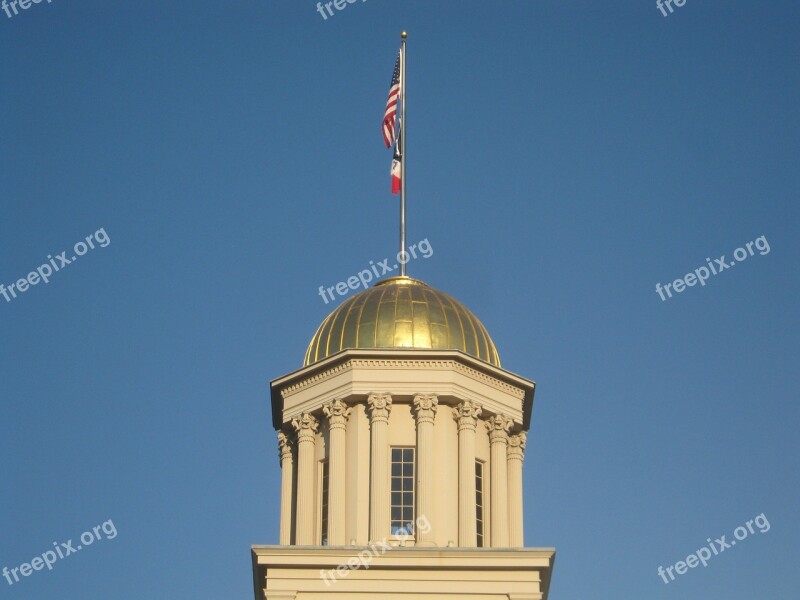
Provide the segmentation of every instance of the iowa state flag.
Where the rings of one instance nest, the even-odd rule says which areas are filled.
[[[391,182],[392,194],[397,194],[401,191],[402,163],[402,159],[399,148],[400,148],[400,137],[399,135],[395,145],[394,154],[391,166]]]

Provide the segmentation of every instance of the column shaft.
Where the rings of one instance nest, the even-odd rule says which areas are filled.
[[[316,544],[315,515],[316,496],[315,491],[315,438],[318,425],[317,419],[308,413],[303,413],[300,417],[293,419],[292,424],[297,432],[298,462],[296,533],[295,544],[300,545],[312,545]]]
[[[503,415],[496,415],[486,422],[490,437],[491,483],[491,547],[509,547],[508,495],[508,464],[507,454],[508,432],[512,422]]]
[[[281,494],[280,517],[280,545],[291,545],[292,541],[291,539],[293,512],[293,492],[292,488],[293,480],[293,468],[294,468],[291,443],[289,436],[283,432],[279,432],[278,435],[281,471]]]
[[[476,518],[476,497],[475,478],[476,474],[475,465],[476,454],[475,449],[475,442],[477,419],[481,412],[481,406],[467,400],[457,406],[453,414],[458,424],[459,480],[459,547],[477,547]]]
[[[430,526],[422,528],[416,528],[416,544],[422,546],[434,546],[435,534],[433,530],[437,520],[433,515],[435,506],[434,477],[435,416],[437,410],[438,400],[435,395],[418,395],[414,397],[413,406],[416,417],[417,439],[417,447],[416,452],[417,462],[416,477],[417,523],[424,522]]]
[[[345,511],[346,507],[345,496],[346,428],[347,419],[351,411],[342,400],[336,399],[323,405],[323,411],[329,422],[329,438],[330,444],[328,462],[328,529],[327,536],[329,545],[345,545]]]
[[[388,537],[390,533],[389,455],[388,434],[388,423],[392,400],[388,392],[379,394],[369,394],[368,403],[370,414],[370,455],[371,459],[370,472],[370,541],[376,542]]]
[[[522,432],[517,435],[510,436],[509,441],[508,453],[509,533],[509,546],[514,547],[523,547],[524,543],[523,510],[523,495],[522,472],[524,453],[526,442],[526,433]]]

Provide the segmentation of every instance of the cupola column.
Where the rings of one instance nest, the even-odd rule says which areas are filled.
[[[296,536],[295,545],[315,545],[315,539],[315,477],[315,443],[318,421],[314,416],[308,413],[303,413],[300,417],[294,418],[292,424],[297,433],[298,463],[297,493]]]
[[[435,525],[436,521],[433,514],[435,504],[434,483],[434,446],[435,442],[434,429],[435,416],[437,411],[438,399],[435,395],[420,395],[415,396],[413,402],[414,413],[416,417],[417,447],[417,479],[416,483],[417,519],[424,517],[426,521]],[[420,528],[416,529],[416,544],[420,546],[435,546],[433,525],[423,532]]]
[[[464,401],[455,408],[453,415],[458,425],[458,454],[459,468],[458,472],[459,480],[458,486],[459,494],[459,547],[477,547],[476,518],[476,490],[475,483],[476,471],[475,467],[476,455],[476,434],[477,420],[483,409],[476,403],[469,401]]]
[[[487,421],[486,426],[489,432],[490,446],[491,507],[491,547],[508,547],[509,543],[508,496],[508,460],[507,455],[508,433],[512,424],[511,420],[499,413]]]
[[[346,507],[345,498],[346,427],[346,422],[352,410],[341,399],[336,399],[323,405],[323,411],[328,420],[330,445],[328,463],[328,545],[345,545],[345,511]]]
[[[509,437],[508,456],[509,530],[509,546],[514,547],[523,547],[524,543],[523,536],[523,503],[522,470],[527,436],[524,431]]]
[[[374,542],[381,541],[388,537],[390,533],[389,451],[388,436],[388,424],[392,401],[390,394],[386,393],[373,393],[368,396],[368,405],[370,420],[370,522],[369,526],[370,540]]]
[[[279,539],[281,545],[291,545],[293,497],[292,491],[293,477],[293,470],[294,466],[293,462],[291,438],[285,433],[279,430],[278,435],[279,451],[281,470],[281,495],[280,518],[280,534]]]

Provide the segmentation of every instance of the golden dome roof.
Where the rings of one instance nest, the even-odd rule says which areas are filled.
[[[323,321],[312,338],[304,359],[305,367],[345,349],[364,348],[415,348],[459,350],[499,367],[500,361],[496,348],[485,327],[472,312],[454,298],[419,281],[408,277],[393,277],[384,280],[346,300]]]

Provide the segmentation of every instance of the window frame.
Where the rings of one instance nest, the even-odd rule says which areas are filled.
[[[415,526],[416,520],[416,459],[417,455],[415,446],[399,445],[390,447],[389,475],[390,481],[389,489],[390,499],[389,505],[390,519],[389,528],[392,539],[399,540],[414,540],[416,536]],[[400,461],[395,461],[396,453],[400,453]],[[410,523],[410,531],[404,528]],[[399,510],[399,518],[394,517],[398,512]],[[395,489],[397,484],[400,489]],[[405,534],[399,533],[404,530]],[[410,494],[410,498],[406,495]]]
[[[320,524],[319,537],[320,545],[325,546],[329,545],[329,463],[328,459],[319,460],[319,484],[320,494],[319,498],[320,504]]]
[[[475,482],[476,496],[475,500],[476,510],[476,545],[480,548],[486,547],[486,499],[486,462],[476,458],[475,463]]]

